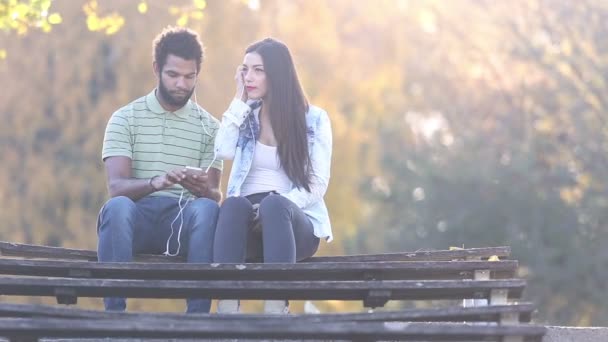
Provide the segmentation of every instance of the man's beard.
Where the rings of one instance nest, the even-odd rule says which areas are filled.
[[[169,105],[181,108],[182,107],[186,104],[192,95],[194,91],[194,87],[183,99],[176,99],[168,90],[164,85],[162,81],[163,80],[159,80],[159,91],[160,95],[164,101],[168,103]]]

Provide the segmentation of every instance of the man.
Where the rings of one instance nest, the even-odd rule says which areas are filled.
[[[101,262],[131,262],[134,253],[177,255],[187,255],[188,262],[208,263],[212,261],[212,247],[221,194],[219,188],[222,166],[222,162],[214,158],[213,146],[219,122],[189,98],[194,92],[203,57],[203,48],[197,34],[188,29],[176,28],[167,28],[155,38],[153,69],[158,81],[156,89],[115,112],[108,122],[103,143],[102,157],[105,164],[110,199],[101,210],[98,221],[98,257]],[[187,312],[210,312],[210,299],[187,299]],[[105,310],[125,311],[127,301],[123,298],[104,298]],[[196,171],[189,167],[201,168]]]

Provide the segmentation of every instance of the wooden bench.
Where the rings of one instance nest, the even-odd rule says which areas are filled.
[[[389,261],[440,261],[463,260],[470,260],[474,259],[478,260],[487,259],[494,256],[501,258],[508,258],[511,253],[510,247],[506,246],[496,247],[444,250],[423,251],[395,253],[356,255],[336,256],[312,257],[302,262],[366,262]],[[97,261],[97,252],[88,250],[45,246],[4,242],[0,241],[0,256],[39,259],[51,259]],[[178,256],[174,257],[170,256],[141,254],[134,257],[134,261],[139,262],[184,262],[185,258]]]
[[[314,257],[299,264],[185,264],[181,258],[159,256],[137,255],[135,263],[97,263],[96,253],[91,251],[0,242],[0,295],[55,296],[59,303],[72,304],[80,297],[184,298],[193,297],[256,299],[323,300],[360,300],[367,307],[381,307],[389,300],[442,300],[485,299],[489,305],[477,307],[454,306],[430,309],[418,309],[364,313],[273,316],[261,315],[207,315],[112,313],[61,307],[7,304],[0,304],[0,335],[16,341],[34,341],[39,337],[228,338],[350,339],[363,340],[383,339],[429,341],[443,340],[466,341],[540,341],[545,328],[529,324],[533,304],[509,304],[521,298],[526,281],[515,277],[518,261],[508,260],[511,249],[504,247],[329,257]]]
[[[544,333],[544,328],[530,325],[496,324],[502,315],[517,312],[531,313],[534,306],[527,304],[470,308],[416,309],[392,312],[274,316],[249,314],[235,315],[202,314],[197,315],[133,313],[118,313],[62,308],[38,305],[1,304],[0,316],[13,318],[0,318],[0,330],[13,341],[35,341],[39,336],[73,338],[117,337],[144,338],[229,338],[266,339],[270,338],[299,339],[309,338],[365,340],[387,339],[400,340],[433,341],[439,340],[474,341],[503,340],[538,341]],[[477,323],[462,324],[461,320]],[[489,322],[482,326],[478,322]]]
[[[389,300],[478,298],[502,303],[508,298],[519,298],[525,285],[522,279],[511,279],[517,267],[517,261],[404,261],[356,262],[314,262],[294,264],[248,264],[230,265],[170,263],[94,263],[86,261],[33,260],[1,259],[0,264],[0,274],[25,275],[33,277],[5,277],[0,280],[0,287],[4,295],[23,295],[56,296],[60,303],[73,304],[78,297],[124,296],[138,298],[186,298],[192,296],[206,296],[220,299],[229,298],[254,299],[321,299],[362,300],[365,306],[373,307],[382,306]],[[497,278],[462,282],[461,279],[473,279],[476,271],[493,274]]]
[[[198,264],[176,263],[97,263],[79,261],[0,259],[0,274],[54,277],[65,277],[115,279],[197,280],[363,280],[370,280],[465,279],[473,279],[475,271],[484,270],[491,272],[491,279],[502,279],[514,277],[519,263],[513,260],[491,261],[390,261],[357,263],[351,262],[279,264]]]
[[[521,341],[539,341],[544,333],[544,328],[530,325],[480,325],[457,323],[385,322],[333,322],[313,323],[305,322],[282,324],[275,319],[260,321],[250,321],[245,324],[241,321],[199,321],[185,320],[174,322],[151,320],[105,320],[46,318],[2,318],[0,322],[0,331],[12,341],[37,341],[38,336],[53,337],[105,338],[110,337],[152,338],[206,338],[281,339],[330,339],[366,341],[385,340],[426,341],[509,341],[517,338]]]
[[[239,318],[246,320],[263,320],[274,318],[286,320],[305,320],[311,322],[361,321],[430,322],[500,322],[514,314],[518,315],[520,323],[529,323],[535,308],[532,303],[520,303],[505,305],[497,305],[474,307],[461,307],[455,306],[442,308],[408,309],[393,311],[383,311],[359,313],[305,314],[293,314],[284,316],[257,314],[224,315],[220,314],[192,314],[186,315],[179,313],[150,313],[114,312],[80,309],[71,307],[27,304],[0,303],[0,317],[44,318],[46,317],[65,318],[114,319],[141,319],[178,320],[199,320],[203,318],[207,320],[231,320]]]

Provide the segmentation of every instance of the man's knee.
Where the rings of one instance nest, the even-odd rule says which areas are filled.
[[[105,217],[112,219],[127,219],[131,217],[135,212],[136,208],[135,202],[129,198],[125,196],[120,196],[112,198],[105,203],[101,211],[100,215],[102,219]]]
[[[189,204],[190,210],[199,215],[195,216],[201,216],[209,218],[213,218],[217,217],[219,211],[219,207],[218,203],[212,200],[205,198],[198,198]]]
[[[101,234],[105,232],[126,232],[133,228],[137,208],[133,200],[124,196],[119,196],[112,198],[105,203],[100,212],[97,223],[97,231],[101,239]]]
[[[202,228],[210,226],[214,229],[216,224],[219,213],[219,207],[218,203],[212,200],[205,198],[199,198],[188,204],[187,208],[184,212],[184,214],[190,217],[183,217],[191,223],[190,229],[193,231],[199,228]]]

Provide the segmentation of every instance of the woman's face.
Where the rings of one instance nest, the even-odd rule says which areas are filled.
[[[262,99],[266,97],[268,91],[266,74],[264,68],[262,57],[255,52],[245,54],[243,65],[243,75],[245,88],[249,99]]]

